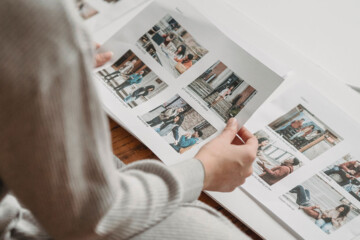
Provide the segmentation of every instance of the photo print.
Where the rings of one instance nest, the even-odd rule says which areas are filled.
[[[102,0],[108,3],[117,3],[121,1],[122,0]]]
[[[187,88],[205,103],[209,109],[219,116],[226,122],[230,118],[236,116],[256,94],[257,90],[255,89],[238,76],[224,64],[222,62],[218,61],[208,69],[188,86]]]
[[[343,188],[351,195],[360,202],[360,163],[359,159],[355,158],[349,154],[342,158],[338,161],[324,169],[322,172],[334,180],[337,184]]]
[[[298,105],[287,113],[269,124],[269,127],[273,129],[278,134],[294,147],[305,155],[308,159],[312,160],[317,157],[343,140],[340,136],[339,136],[314,115],[301,105]]]
[[[137,45],[142,49],[143,49],[149,54],[163,67],[173,76],[176,78],[193,66],[193,65],[209,52],[197,42],[189,32],[185,29],[173,18],[169,15],[166,15],[155,25],[137,41]]]
[[[94,16],[99,12],[94,8],[85,0],[76,0],[77,7],[81,17],[85,20],[90,18]]]
[[[147,65],[145,65],[130,49],[111,66],[101,70],[97,73],[120,98],[132,108],[133,108],[147,101],[161,92],[167,87],[167,83],[163,82]]]
[[[187,103],[178,95],[176,95],[163,104],[140,117],[151,127],[177,152],[181,154],[189,150],[218,131],[209,123]]]
[[[278,182],[301,167],[303,165],[301,161],[297,158],[284,146],[276,140],[271,138],[267,132],[260,130],[254,134],[258,140],[258,144],[257,157],[253,165],[253,171],[255,175],[257,175],[270,186]]]
[[[298,206],[298,209],[310,220],[325,233],[330,234],[345,225],[360,214],[360,210],[347,199],[328,184],[318,176],[314,176],[300,185],[298,185],[285,194],[285,198],[291,201],[294,205]]]

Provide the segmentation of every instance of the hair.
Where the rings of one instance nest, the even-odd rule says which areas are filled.
[[[178,51],[181,47],[181,51],[177,54],[184,56],[185,56],[186,48],[186,46],[185,45],[181,45],[177,48],[176,52],[178,52]]]
[[[312,127],[313,130],[315,127],[316,126],[312,124],[307,126],[308,127]]]
[[[338,218],[343,218],[347,216],[347,215],[350,211],[350,207],[348,205],[344,204],[341,205],[340,204],[337,208],[336,206],[336,210],[337,210],[342,207],[345,209],[343,211],[339,213]]]
[[[296,166],[300,164],[300,162],[298,158],[294,158],[293,161],[293,166]]]
[[[194,132],[198,132],[198,136],[201,137],[203,136],[203,132],[201,130],[197,130]]]
[[[262,142],[269,141],[269,139],[265,137],[260,138],[258,140],[258,144],[261,144]]]
[[[192,60],[194,57],[194,55],[190,54],[187,55],[187,56],[189,60]]]
[[[149,91],[149,89],[153,88],[151,89],[155,90],[155,86],[154,85],[150,85],[145,87],[145,91]]]
[[[319,133],[323,132],[320,130],[315,131],[318,133]]]

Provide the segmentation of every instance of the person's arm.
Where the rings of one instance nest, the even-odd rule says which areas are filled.
[[[0,108],[4,114],[0,114],[0,177],[6,189],[11,190],[16,196],[34,215],[47,232],[55,239],[95,239],[101,236],[110,236],[114,239],[127,239],[153,226],[177,210],[180,203],[196,200],[201,190],[230,191],[243,183],[252,172],[251,166],[256,155],[257,139],[243,127],[237,134],[237,123],[235,119],[230,120],[222,133],[203,147],[196,156],[198,160],[192,159],[167,167],[155,161],[144,161],[129,165],[120,171],[116,170],[113,160],[108,124],[92,82],[92,72],[90,68],[94,64],[92,52],[92,42],[82,27],[82,20],[78,17],[72,0],[54,1],[45,0],[33,1],[24,1],[2,0],[0,4],[0,31],[2,37],[0,43],[3,47],[2,56],[6,61],[0,61]],[[246,143],[235,142],[231,144],[238,133]]]
[[[1,54],[7,61],[0,61],[0,108],[4,114],[0,114],[0,160],[0,177],[4,184],[34,215],[47,232],[55,239],[90,239],[111,234],[117,239],[125,239],[145,230],[168,216],[177,209],[179,204],[197,199],[203,187],[204,171],[201,161],[190,159],[168,168],[158,162],[148,161],[132,164],[118,172],[114,166],[108,124],[92,82],[92,72],[90,68],[93,66],[92,41],[83,30],[79,18],[75,17],[77,13],[73,7],[73,1],[17,1],[5,0],[0,2],[0,28],[1,34],[0,43],[5,47]]]
[[[271,169],[264,167],[263,166],[263,171],[275,178],[279,176],[280,176],[280,172],[278,170],[282,167],[278,166],[276,167],[275,167]]]
[[[351,162],[346,162],[339,165],[339,167],[345,171],[345,172],[349,172],[350,170],[351,169],[347,168],[355,163],[355,161],[349,161]]]

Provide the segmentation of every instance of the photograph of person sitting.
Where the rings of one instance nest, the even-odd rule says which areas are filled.
[[[272,129],[289,143],[311,160],[317,157],[343,140],[339,135],[338,135],[319,119],[300,104],[286,113],[268,125]]]
[[[197,62],[207,54],[208,50],[201,46],[186,29],[183,28],[174,18],[167,14],[137,41],[137,46],[144,50],[174,77],[176,78],[189,69]]]
[[[359,197],[360,189],[360,161],[356,160],[351,154],[347,154],[338,161],[323,170],[323,173],[330,177],[338,184],[346,190],[350,194],[360,202],[360,195]]]
[[[100,70],[97,72],[97,76],[101,78],[122,101],[132,108],[136,107],[152,98],[167,88],[167,84],[160,79],[148,66],[143,63],[139,57],[134,54],[131,50],[129,50],[110,66]]]
[[[187,133],[184,135],[182,135],[179,141],[175,143],[169,144],[178,152],[180,152],[181,149],[185,149],[191,147],[197,143],[202,136],[203,134],[199,129],[192,134],[191,133]]]
[[[225,121],[232,117],[235,117],[251,100],[255,96],[258,91],[248,84],[224,64],[218,61],[208,69],[190,84],[186,88],[193,93],[197,97],[206,104],[209,109]]]
[[[297,186],[290,190],[286,196],[298,206],[298,209],[302,211],[308,218],[314,222],[316,226],[329,235],[360,214],[360,210],[353,205],[343,196],[325,182],[319,176],[314,176],[302,184]]]
[[[141,87],[139,88],[129,95],[124,99],[125,102],[129,102],[134,101],[140,97],[144,97],[148,95],[151,92],[155,90],[155,86],[153,85],[149,85],[151,86]]]
[[[275,138],[272,138],[270,134],[263,130],[254,133],[254,134],[258,140],[258,145],[257,156],[256,160],[253,165],[254,174],[257,175],[265,182],[270,186],[280,181],[293,172],[302,167],[302,162],[295,156],[293,151],[287,146],[283,143]]]
[[[270,185],[272,185],[276,183],[293,172],[294,170],[294,166],[299,166],[300,162],[297,158],[293,157],[290,157],[282,162],[280,165],[275,167],[269,168],[266,167],[265,163],[264,163],[260,161],[255,162],[263,169],[263,173],[258,176],[264,180],[264,181]]]
[[[141,116],[144,122],[156,132],[160,136],[161,136],[172,149],[181,154],[193,148],[204,140],[213,135],[217,130],[197,112],[183,99],[178,95],[176,95],[156,108]]]

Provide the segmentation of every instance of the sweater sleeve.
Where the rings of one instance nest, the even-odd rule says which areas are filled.
[[[84,30],[76,11],[72,0],[48,0],[26,1],[1,0],[0,5],[0,28],[2,52],[2,60],[0,64],[0,133],[0,182],[16,196],[34,215],[47,232],[55,239],[92,239],[112,235],[117,239],[129,238],[134,235],[145,230],[168,216],[175,211],[181,202],[192,201],[198,197],[202,188],[204,173],[201,163],[197,160],[191,159],[168,168],[158,162],[148,161],[132,164],[120,171],[116,170],[112,158],[111,144],[106,117],[102,109],[92,82],[91,68],[93,65],[92,42]]]

